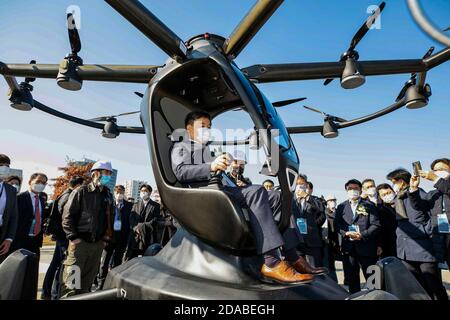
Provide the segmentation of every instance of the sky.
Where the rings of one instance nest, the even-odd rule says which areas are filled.
[[[345,200],[344,183],[351,178],[363,179],[371,176],[378,183],[383,183],[388,172],[399,167],[410,169],[413,161],[420,160],[426,169],[435,158],[450,157],[450,136],[448,128],[450,92],[450,63],[446,63],[429,72],[427,79],[432,88],[433,94],[427,107],[415,110],[403,109],[365,124],[341,130],[338,139],[325,139],[319,134],[294,135],[293,139],[301,161],[300,171],[306,174],[314,184],[316,195],[335,194],[339,200]],[[99,0],[42,0],[38,2],[30,0],[1,0],[0,5],[0,61],[7,63],[26,63],[33,59],[40,63],[58,63],[69,51],[65,14],[67,7],[74,4],[80,8],[82,49],[80,55],[85,63],[158,65],[164,63],[168,56],[104,2]],[[79,159],[83,157],[110,160],[119,173],[118,183],[134,178],[154,183],[145,136],[124,134],[113,140],[102,138],[98,130],[79,126],[35,110],[23,112],[9,108],[6,83],[0,78],[0,153],[8,154],[12,160],[12,168],[23,168],[26,181],[34,171],[44,171],[52,178],[59,176],[58,167],[64,166],[66,158]],[[368,16],[367,7],[378,3],[372,0],[286,0],[235,61],[241,67],[264,63],[336,61],[349,45],[351,38]],[[367,77],[365,86],[352,90],[341,89],[337,79],[325,88],[322,80],[283,82],[257,85],[271,101],[305,96],[309,98],[304,103],[349,120],[391,105],[409,75]],[[34,82],[34,98],[56,109],[84,118],[115,114],[139,109],[140,100],[133,91],[145,92],[146,84],[123,84],[85,81],[80,92],[72,92],[61,89],[53,79],[39,79]],[[227,37],[253,4],[253,0],[208,1],[204,0],[142,0],[144,4],[170,28],[183,39],[207,32]],[[396,59],[418,59],[433,45],[437,51],[444,48],[423,34],[410,17],[405,1],[389,0],[381,17],[381,28],[370,31],[357,47],[361,60]],[[299,103],[278,110],[287,126],[321,125],[321,115],[303,109]],[[449,26],[450,2],[446,0],[425,1],[425,11],[442,30]],[[219,117],[214,124],[220,128],[251,127],[248,118],[241,113],[230,113]],[[138,116],[130,116],[119,119],[119,125],[139,125]],[[254,182],[262,182],[266,177],[257,175],[257,166],[248,168],[247,172]],[[424,182],[423,187],[428,190],[432,185]]]

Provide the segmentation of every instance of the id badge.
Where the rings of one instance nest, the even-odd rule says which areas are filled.
[[[115,220],[114,225],[114,231],[121,231],[121,220]]]
[[[439,233],[450,233],[450,227],[447,215],[445,214],[438,214],[437,217],[438,227]]]
[[[297,218],[297,225],[299,230],[301,234],[307,234],[307,223],[306,219],[302,218]]]

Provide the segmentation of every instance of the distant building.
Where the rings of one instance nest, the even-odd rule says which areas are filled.
[[[139,191],[142,185],[147,183],[145,181],[131,180],[127,180],[125,184],[125,194],[127,198],[132,198],[136,200],[139,199]]]

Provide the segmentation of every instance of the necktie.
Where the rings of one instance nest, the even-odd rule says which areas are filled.
[[[35,220],[34,233],[35,237],[40,232],[41,228],[41,218],[40,205],[39,196],[37,195],[35,195]]]

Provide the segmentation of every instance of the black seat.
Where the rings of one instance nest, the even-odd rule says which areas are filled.
[[[151,147],[151,159],[159,192],[165,205],[181,225],[189,231],[211,245],[239,253],[255,252],[254,238],[246,220],[246,215],[241,207],[223,191],[217,189],[207,188],[198,189],[194,188],[182,188],[178,182],[172,170],[171,163],[171,150],[173,143],[168,137],[173,131],[159,111],[155,110],[152,115],[152,133],[153,137],[149,143]],[[164,199],[171,199],[171,201],[164,201]]]

